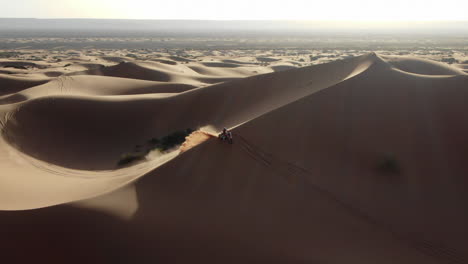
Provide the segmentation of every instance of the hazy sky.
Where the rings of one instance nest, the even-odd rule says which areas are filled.
[[[249,19],[277,19],[300,20],[449,20],[468,20],[468,0],[317,0],[202,0],[1,0],[0,17],[35,18],[107,18],[140,19],[222,19],[230,20]]]

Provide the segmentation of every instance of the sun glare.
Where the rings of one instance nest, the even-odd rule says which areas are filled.
[[[468,1],[462,0],[395,0],[391,1],[377,0],[359,0],[355,1],[339,0],[290,0],[286,1],[272,0],[239,0],[235,1],[209,0],[201,0],[197,1],[185,0],[164,1],[158,0],[82,0],[78,1],[70,0],[43,0],[40,4],[35,0],[25,0],[22,2],[31,2],[30,6],[35,8],[25,9],[11,1],[0,10],[0,17],[26,17],[49,18],[109,18],[132,19],[195,19],[218,20],[335,20],[358,21],[391,21],[468,20]]]

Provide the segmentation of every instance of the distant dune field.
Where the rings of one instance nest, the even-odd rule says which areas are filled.
[[[103,52],[97,49],[62,52],[21,50],[12,57],[0,59],[0,214],[2,259],[10,263],[289,263],[391,264],[468,263],[468,209],[468,164],[468,112],[466,106],[468,79],[463,55],[452,65],[413,54],[402,56],[386,53],[280,54],[269,51],[225,51],[221,53],[196,51],[178,54],[122,51]],[[233,130],[234,144],[228,144],[216,139],[223,126]],[[165,149],[161,142],[173,140],[178,135],[186,139]],[[135,159],[123,165],[123,158]]]

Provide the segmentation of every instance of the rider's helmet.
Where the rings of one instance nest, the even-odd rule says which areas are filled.
[[[227,131],[227,129],[225,128],[223,128],[223,133],[226,133]]]

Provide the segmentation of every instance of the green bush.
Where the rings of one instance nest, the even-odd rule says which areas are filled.
[[[6,58],[17,57],[22,54],[19,52],[0,52],[0,58]]]
[[[441,61],[444,62],[448,63],[449,64],[458,63],[458,61],[454,58],[442,58]]]
[[[161,138],[151,138],[147,143],[147,148],[141,151],[142,145],[136,145],[134,151],[135,152],[127,153],[123,154],[118,162],[118,165],[121,166],[127,165],[135,161],[141,160],[145,159],[145,157],[149,152],[151,150],[157,149],[161,151],[166,151],[178,145],[182,144],[187,136],[191,134],[194,130],[189,128],[181,131],[176,131],[172,133]]]
[[[138,56],[134,54],[130,53],[131,54],[127,54],[126,57],[130,57],[136,59],[138,59]]]
[[[6,65],[2,68],[13,68],[18,69],[27,70],[27,67],[19,65]]]
[[[389,174],[399,174],[401,171],[401,169],[398,161],[394,155],[392,154],[387,154],[389,155],[385,155],[380,161],[377,167],[378,171]]]
[[[175,146],[182,144],[185,140],[185,138],[193,132],[193,130],[189,128],[188,129],[181,131],[177,131],[170,134],[159,139],[158,142],[155,146],[157,148],[161,150],[161,151],[165,151]]]
[[[118,165],[121,166],[127,165],[133,162],[137,161],[142,160],[145,158],[146,154],[144,153],[125,153],[127,154],[123,154],[118,162]]]
[[[153,138],[149,140],[148,143],[153,146],[154,146],[160,143],[160,140],[157,138]]]

